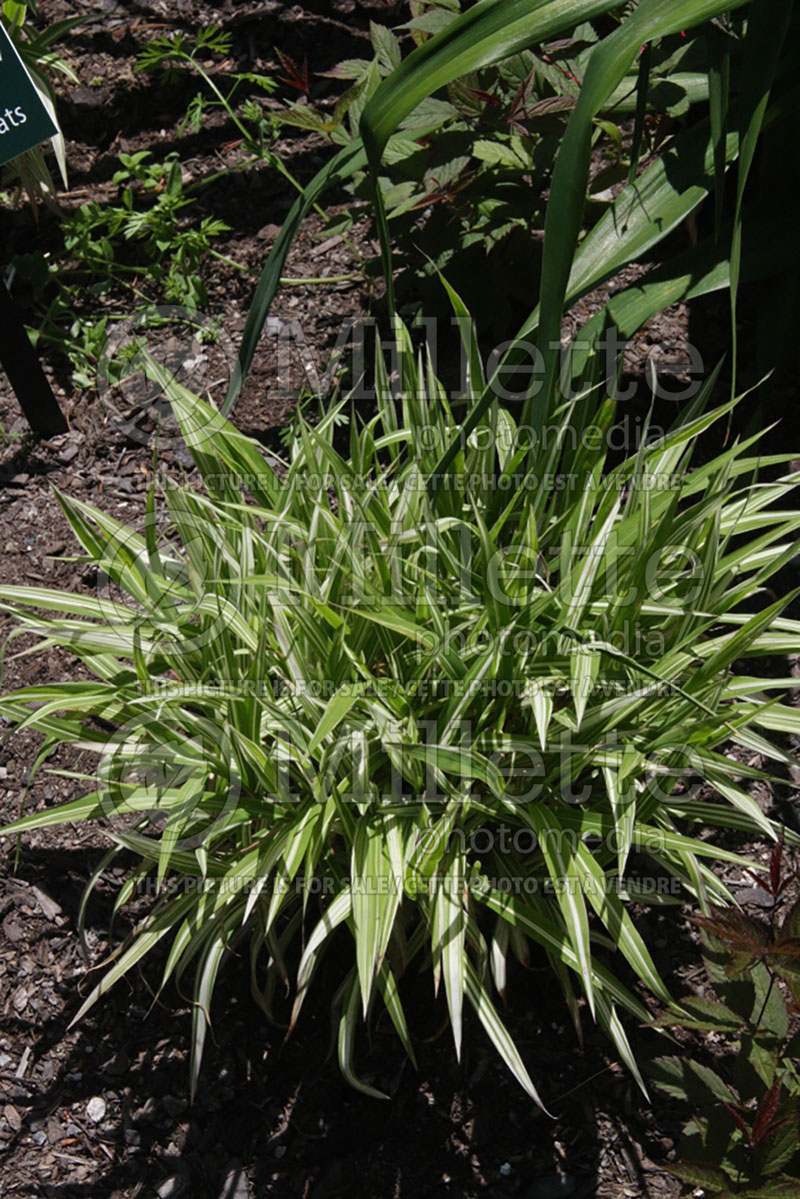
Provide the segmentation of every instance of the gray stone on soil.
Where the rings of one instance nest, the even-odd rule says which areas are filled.
[[[52,1145],[58,1144],[65,1137],[65,1130],[63,1126],[57,1119],[52,1118],[47,1120],[46,1130],[47,1140]]]
[[[774,906],[774,899],[765,891],[759,887],[748,887],[737,890],[736,898],[742,903],[749,903],[764,908],[770,908]]]
[[[98,1096],[89,1100],[86,1106],[86,1115],[93,1123],[97,1124],[105,1117],[107,1106],[105,1101],[102,1097]]]

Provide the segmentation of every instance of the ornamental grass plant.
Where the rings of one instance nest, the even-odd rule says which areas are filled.
[[[355,1041],[362,1021],[384,1005],[409,1058],[415,1055],[404,1010],[403,974],[425,968],[446,999],[457,1054],[466,1008],[473,1011],[514,1076],[539,1104],[535,1062],[524,1062],[497,1011],[509,960],[544,951],[575,1021],[596,1019],[639,1080],[626,1026],[648,1019],[647,993],[678,1011],[637,927],[635,902],[675,902],[672,883],[706,909],[732,899],[715,867],[741,860],[701,830],[736,829],[775,839],[779,832],[748,793],[749,782],[770,776],[730,756],[742,747],[779,771],[789,762],[778,735],[800,732],[800,713],[783,701],[792,681],[762,664],[796,649],[800,627],[767,585],[797,550],[796,474],[785,473],[790,455],[760,456],[755,439],[736,443],[696,466],[697,439],[714,425],[722,428],[735,400],[712,406],[714,375],[666,432],[648,428],[635,451],[613,466],[607,456],[616,403],[597,403],[594,355],[583,359],[547,425],[523,427],[495,399],[470,435],[429,366],[398,321],[396,363],[378,355],[376,415],[361,420],[344,398],[312,425],[298,415],[285,462],[270,466],[259,446],[151,361],[204,483],[202,490],[165,480],[151,487],[141,528],[128,527],[93,505],[61,494],[62,509],[101,582],[94,596],[32,586],[9,587],[1,603],[41,650],[57,645],[78,657],[92,678],[23,688],[0,699],[2,716],[43,736],[37,767],[62,743],[81,749],[92,791],[75,801],[22,815],[2,833],[97,820],[112,845],[93,882],[117,854],[135,858],[115,907],[149,890],[150,909],[114,952],[75,1019],[165,940],[159,991],[177,979],[193,999],[192,1084],[196,1087],[217,974],[229,953],[250,955],[253,997],[270,1014],[275,985],[291,974],[296,1022],[322,957],[337,938],[339,1061],[349,1082],[372,1095],[381,1094],[357,1074]],[[468,320],[460,321],[473,394],[488,388]],[[670,882],[642,894],[642,862],[651,878]],[[697,798],[697,782],[714,788],[715,800]]]

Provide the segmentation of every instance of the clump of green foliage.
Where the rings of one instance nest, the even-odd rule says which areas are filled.
[[[274,115],[251,94],[240,102],[239,95],[244,89],[261,97],[273,93],[277,85],[272,77],[256,72],[218,72],[202,61],[210,55],[230,56],[233,39],[218,24],[199,28],[193,36],[181,33],[155,38],[142,49],[137,60],[137,70],[157,73],[162,83],[169,85],[185,74],[197,75],[205,87],[192,98],[180,127],[181,132],[188,129],[195,133],[201,132],[206,115],[214,111],[225,113],[240,135],[246,157],[235,169],[244,169],[262,160],[281,172],[285,172],[282,160],[271,152],[278,128]]]
[[[122,155],[111,182],[120,188],[119,203],[115,205],[85,204],[62,221],[66,254],[78,261],[80,271],[109,285],[125,282],[124,273],[133,274],[143,287],[149,284],[168,302],[185,305],[191,312],[199,309],[207,300],[206,290],[198,272],[200,265],[213,251],[211,242],[231,229],[224,221],[206,216],[198,224],[187,224],[184,219],[185,210],[195,202],[185,191],[181,164],[177,153],[171,153],[161,162],[151,163],[149,150]],[[130,243],[135,261],[131,263],[120,262],[119,242]]]
[[[544,1102],[497,1009],[512,958],[545,955],[576,1025],[595,1018],[641,1082],[623,1018],[648,1019],[642,988],[680,1017],[637,925],[631,901],[643,898],[631,863],[678,884],[707,911],[733,900],[714,866],[743,859],[693,832],[697,824],[779,837],[747,789],[770,776],[726,756],[732,743],[786,769],[791,758],[770,734],[800,732],[799,713],[780,697],[794,683],[773,672],[734,674],[737,664],[794,651],[800,627],[768,585],[797,552],[798,513],[786,505],[799,476],[780,473],[793,455],[763,456],[754,437],[698,461],[698,440],[736,407],[736,393],[713,409],[715,373],[674,422],[613,463],[607,450],[616,415],[600,352],[609,322],[631,332],[670,301],[728,286],[734,299],[742,268],[743,194],[763,121],[786,115],[785,95],[768,107],[790,5],[749,8],[742,94],[731,107],[722,68],[709,86],[710,120],[683,130],[663,156],[637,177],[635,135],[628,184],[587,233],[583,224],[596,123],[618,88],[636,81],[639,126],[646,118],[650,60],[640,51],[708,23],[732,6],[713,0],[641,0],[586,50],[585,73],[560,140],[545,219],[539,303],[497,361],[485,371],[474,326],[458,292],[445,284],[468,368],[465,391],[453,401],[396,318],[394,356],[377,355],[375,409],[365,418],[341,400],[313,426],[298,415],[279,463],[152,362],[149,369],[171,404],[206,490],[154,483],[141,529],[127,527],[93,505],[61,496],[64,513],[103,584],[95,597],[26,586],[7,589],[2,604],[43,648],[62,645],[81,658],[92,678],[21,689],[0,699],[0,712],[17,727],[42,733],[39,767],[62,742],[96,756],[89,794],[59,808],[21,815],[5,834],[79,820],[103,820],[115,854],[135,855],[116,907],[152,886],[157,896],[82,1006],[80,1015],[163,940],[170,943],[159,986],[193,977],[192,1083],[196,1086],[218,970],[231,951],[249,952],[254,999],[272,1016],[277,984],[294,976],[293,1026],[323,954],[339,943],[342,980],[332,999],[345,1077],[373,1096],[379,1088],[355,1072],[358,1023],[382,1003],[413,1062],[402,975],[424,965],[446,1002],[457,1054],[470,1009],[527,1093]],[[451,19],[394,66],[392,43],[373,31],[377,61],[393,66],[362,106],[358,132],[302,192],[273,248],[254,301],[229,402],[245,377],[299,223],[329,187],[362,176],[371,186],[391,316],[397,311],[383,162],[410,115],[443,88],[608,14],[601,3],[486,0]],[[585,326],[583,345],[565,361],[559,349],[564,306],[662,241],[738,165],[738,205],[730,227],[644,282],[618,295]],[[535,341],[543,372],[510,410],[497,397]],[[698,802],[685,780],[706,782],[717,798]]]
[[[4,834],[80,820],[102,820],[114,847],[139,859],[118,897],[119,907],[151,880],[159,896],[81,1007],[82,1013],[165,937],[172,941],[161,983],[194,975],[193,1079],[196,1083],[218,968],[233,950],[251,954],[254,998],[271,1014],[275,982],[295,972],[294,1023],[323,953],[340,933],[349,949],[335,1003],[341,1067],[354,1086],[380,1093],[354,1071],[354,1044],[359,1018],[383,1003],[410,1058],[415,1056],[402,1001],[402,974],[425,963],[446,996],[456,1049],[460,1050],[465,1005],[472,1008],[506,1063],[534,1100],[539,1092],[499,1015],[491,992],[505,992],[507,957],[544,952],[575,1019],[596,1018],[638,1078],[638,1068],[620,1014],[649,1015],[630,979],[672,1004],[627,903],[642,893],[628,872],[633,853],[704,901],[730,899],[712,866],[738,857],[687,831],[693,821],[778,835],[742,784],[765,776],[745,766],[734,781],[724,749],[731,740],[785,765],[789,759],[764,732],[800,728],[797,710],[764,697],[786,681],[733,676],[733,663],[789,651],[800,626],[781,614],[787,600],[747,606],[795,551],[799,516],[784,507],[797,475],[757,484],[753,472],[783,463],[750,456],[751,443],[737,444],[700,466],[691,461],[699,435],[729,412],[731,402],[706,413],[712,379],[677,423],[611,468],[607,457],[613,400],[591,421],[595,398],[582,373],[545,432],[521,428],[495,399],[476,435],[464,433],[438,381],[398,325],[399,361],[378,363],[377,415],[362,424],[342,400],[314,428],[298,417],[285,464],[270,466],[256,445],[152,363],[204,481],[206,495],[167,482],[159,505],[153,488],[142,529],[128,528],[94,505],[60,496],[67,519],[105,586],[93,597],[28,586],[8,588],[1,603],[42,646],[62,645],[81,658],[94,680],[23,688],[0,699],[3,717],[43,735],[40,763],[61,743],[76,744],[99,759],[92,792],[64,806],[21,816]],[[714,785],[720,800],[702,804],[676,785],[689,774]],[[461,321],[474,387],[486,385],[473,332]],[[455,435],[459,449],[450,463],[441,451]]]
[[[482,330],[506,334],[515,304],[530,306],[541,264],[541,240],[553,168],[569,118],[576,107],[584,76],[610,18],[605,14],[570,26],[567,35],[542,41],[451,79],[436,95],[428,95],[399,124],[384,151],[378,183],[403,273],[398,280],[398,296],[407,307],[430,316],[440,298],[435,272],[446,269],[450,281],[464,297]],[[691,107],[709,102],[708,54],[702,39],[689,40],[677,33],[657,41],[608,94],[594,117],[591,138],[593,168],[586,190],[588,227],[601,216],[615,197],[615,188],[636,172],[637,163],[658,148],[665,149],[682,129]],[[305,67],[282,55],[286,82],[303,100],[288,103],[279,118],[286,124],[319,133],[337,146],[352,146],[361,139],[360,122],[378,88],[402,67],[404,46],[414,53],[437,35],[446,40],[458,27],[460,0],[411,0],[411,17],[394,31],[372,21],[370,29],[371,58],[349,58],[322,74],[347,86],[338,99],[321,101]],[[373,188],[365,165],[346,182],[355,202],[329,219],[325,234],[346,231],[367,212]]]
[[[265,265],[248,320],[229,400],[242,384],[280,281],[282,268],[302,220],[331,187],[367,187],[377,227],[389,312],[408,300],[414,308],[420,297],[403,293],[393,267],[446,212],[427,258],[448,257],[448,277],[475,310],[486,303],[507,338],[510,329],[534,339],[548,363],[548,390],[554,383],[564,310],[627,264],[649,254],[711,195],[715,196],[713,228],[693,247],[661,264],[658,275],[660,306],[729,287],[736,360],[736,299],[741,278],[784,273],[800,247],[796,231],[756,215],[746,247],[741,236],[748,213],[748,182],[761,132],[793,129],[794,99],[789,42],[792,12],[790,0],[771,0],[765,5],[692,0],[668,6],[657,0],[610,8],[599,0],[547,3],[488,0],[459,14],[455,3],[414,6],[413,21],[433,19],[438,29],[416,28],[414,51],[399,60],[390,30],[373,29],[373,58],[346,68],[360,75],[332,114],[309,105],[294,106],[289,118],[329,126],[343,144],[297,200]],[[489,228],[505,231],[500,243],[522,232],[525,254],[511,254],[508,268],[493,277],[485,262],[456,273],[457,259],[483,249],[462,245],[473,229],[485,238]],[[560,108],[555,163],[536,164],[537,122],[524,115],[539,98]],[[622,189],[593,194],[595,139],[607,137],[616,179],[623,174]],[[451,166],[457,189],[444,206],[435,173],[425,182],[426,164],[436,155]],[[486,203],[459,216],[463,178],[477,171],[476,186],[486,188]],[[488,133],[462,111],[466,95],[483,105],[481,120],[505,115],[506,129]],[[495,202],[514,179],[527,185],[523,207]],[[629,142],[611,133],[623,108],[634,116]],[[642,155],[660,140],[660,154],[639,174]],[[542,244],[528,233],[544,212]],[[682,120],[686,107],[704,100],[694,121]],[[392,190],[407,165],[407,195]],[[726,204],[726,175],[735,180],[733,204]],[[660,120],[677,118],[667,144]],[[450,132],[455,133],[459,151],[447,158]],[[519,83],[501,83],[510,69]],[[393,233],[402,234],[398,255]],[[412,235],[401,223],[414,222]]]

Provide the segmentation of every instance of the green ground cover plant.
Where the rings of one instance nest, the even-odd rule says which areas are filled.
[[[156,162],[149,151],[120,154],[119,167],[111,180],[119,189],[117,202],[89,201],[61,218],[63,252],[54,258],[37,252],[15,256],[13,263],[17,276],[24,280],[41,314],[32,335],[34,342],[61,352],[70,364],[73,384],[82,389],[96,385],[98,363],[104,355],[115,320],[128,319],[133,311],[144,328],[159,321],[163,304],[179,306],[189,314],[201,312],[208,301],[204,277],[210,260],[215,259],[232,266],[238,265],[215,249],[213,244],[231,228],[224,221],[210,216],[193,221],[188,212],[197,199],[184,184],[182,163],[175,152]],[[98,302],[104,305],[103,315],[96,315]]]
[[[93,200],[61,216],[62,246],[54,253],[31,252],[15,255],[11,267],[30,293],[37,315],[37,327],[30,330],[33,341],[49,346],[69,361],[74,386],[89,389],[97,384],[97,372],[116,322],[136,315],[141,327],[159,325],[163,306],[179,306],[191,315],[203,312],[208,302],[206,283],[210,264],[217,260],[240,272],[246,269],[214,246],[232,228],[222,217],[194,215],[205,190],[224,177],[265,165],[281,174],[295,192],[303,190],[274,147],[281,128],[273,110],[262,103],[277,87],[271,76],[256,72],[236,72],[218,62],[231,54],[232,36],[213,24],[188,35],[183,33],[155,38],[138,54],[137,69],[155,75],[162,87],[173,87],[182,77],[197,78],[200,88],[188,104],[177,132],[201,134],[211,114],[223,113],[241,142],[241,158],[234,164],[189,180],[177,150],[158,159],[147,149],[121,154],[112,180],[118,195],[103,202]],[[70,20],[47,32],[55,36],[76,23]]]
[[[215,24],[198,29],[193,36],[181,33],[155,38],[139,53],[136,69],[156,74],[163,85],[168,86],[183,75],[196,76],[202,85],[189,104],[179,130],[199,133],[208,114],[215,111],[224,112],[241,137],[246,156],[235,168],[227,168],[215,174],[215,178],[235,170],[242,170],[264,161],[283,174],[295,189],[299,186],[272,147],[279,129],[274,114],[259,103],[259,99],[274,92],[277,84],[271,76],[255,72],[220,72],[207,60],[214,55],[228,57],[232,48],[232,37]],[[242,90],[250,93],[241,99]]]

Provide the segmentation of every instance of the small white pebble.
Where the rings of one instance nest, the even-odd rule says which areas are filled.
[[[93,1123],[97,1124],[104,1118],[107,1109],[105,1100],[101,1097],[94,1097],[87,1102],[86,1109],[86,1115]]]
[[[500,1173],[503,1177],[507,1177],[511,1175],[512,1171],[512,1167],[510,1163],[506,1162],[500,1166]]]

